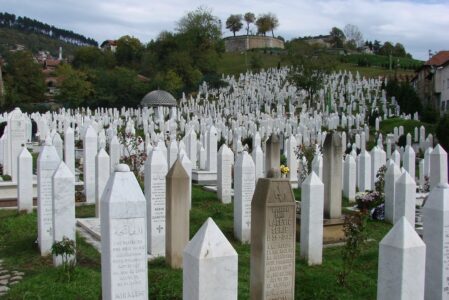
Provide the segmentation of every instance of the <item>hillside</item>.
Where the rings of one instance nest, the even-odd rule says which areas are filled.
[[[50,38],[50,37],[40,34],[23,32],[16,29],[6,28],[0,28],[0,55],[4,55],[5,52],[11,49],[15,49],[17,44],[23,45],[27,49],[34,53],[38,51],[43,50],[49,51],[54,56],[58,56],[59,47],[63,47],[63,55],[66,57],[73,54],[74,51],[78,46],[59,40]]]
[[[369,77],[386,76],[386,77],[395,75],[404,76],[414,76],[414,69],[423,62],[411,59],[402,58],[399,63],[401,67],[397,70],[389,70],[386,66],[388,61],[388,57],[377,55],[355,55],[346,55],[348,56],[337,55],[331,56],[334,58],[337,70],[345,70],[353,72],[358,72],[363,76]],[[237,75],[246,72],[247,69],[251,69],[251,63],[255,56],[260,63],[261,68],[265,69],[277,67],[279,63],[282,66],[286,65],[285,59],[284,55],[277,53],[273,54],[260,52],[253,52],[249,51],[246,55],[243,53],[223,53],[218,66],[218,73]],[[359,60],[368,60],[369,63],[363,64]]]

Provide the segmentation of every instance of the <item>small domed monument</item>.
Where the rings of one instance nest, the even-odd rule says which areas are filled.
[[[142,99],[140,103],[142,107],[152,107],[155,111],[158,120],[164,120],[164,107],[170,108],[170,117],[175,119],[176,115],[177,100],[168,92],[160,89],[149,92]]]

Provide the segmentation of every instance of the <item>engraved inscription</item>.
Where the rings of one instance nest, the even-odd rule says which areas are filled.
[[[279,206],[267,206],[267,213],[266,236],[266,249],[265,278],[265,299],[293,299],[294,284],[295,252],[295,235],[294,231],[295,213],[295,206]]]
[[[145,242],[146,238],[144,229],[145,223],[145,218],[136,218],[132,219],[111,219],[111,260],[112,266],[111,273],[111,282],[113,299],[140,299],[145,298],[147,287],[147,269],[145,264],[146,260],[146,249]]]

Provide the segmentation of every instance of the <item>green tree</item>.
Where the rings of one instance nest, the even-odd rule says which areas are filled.
[[[233,34],[235,37],[235,33],[239,31],[240,31],[243,26],[242,20],[242,16],[239,14],[231,14],[226,21],[226,28],[230,30]]]
[[[85,68],[110,68],[114,67],[116,63],[114,55],[110,51],[102,52],[99,48],[93,47],[88,46],[86,47],[80,47],[76,50],[74,54],[74,58],[71,64],[76,68],[80,69]]]
[[[246,23],[246,30],[248,36],[249,34],[249,30],[250,24],[254,23],[256,19],[255,14],[251,12],[248,12],[244,14],[244,19]]]
[[[269,29],[272,33],[272,37],[274,37],[274,29],[278,28],[279,26],[279,21],[276,15],[272,14],[273,13],[268,13],[266,16],[269,22],[270,27]]]
[[[404,47],[401,43],[396,43],[394,47],[393,54],[394,56],[401,57],[406,57],[407,55],[407,54]]]
[[[336,27],[333,27],[330,32],[332,46],[335,48],[343,48],[346,37],[342,30]]]
[[[117,47],[115,55],[117,62],[120,66],[135,67],[140,65],[142,54],[144,48],[139,39],[127,35],[123,36],[117,40]]]
[[[8,109],[26,104],[43,101],[46,88],[41,66],[35,62],[31,53],[32,52],[25,51],[9,52],[5,58],[7,63],[4,67],[5,101],[4,105],[1,109]]]
[[[436,135],[438,139],[439,144],[448,152],[449,150],[449,115],[447,112],[440,120],[438,123],[436,130]]]
[[[387,41],[380,47],[379,52],[380,55],[384,55],[386,56],[393,55],[394,53],[394,47],[392,43],[388,41]]]
[[[65,106],[74,108],[86,105],[87,100],[92,96],[93,92],[92,83],[88,81],[88,77],[86,73],[82,71],[73,69],[70,64],[62,64],[57,67],[56,74],[59,80],[58,88],[58,92],[55,98],[59,102]]]
[[[192,39],[191,41],[196,48],[214,48],[218,49],[221,39],[221,22],[218,17],[212,15],[212,11],[209,9],[204,7],[200,7],[194,11],[189,12],[183,17],[179,21],[176,28],[177,32],[184,35],[188,38]]]
[[[270,31],[271,29],[271,21],[268,15],[260,15],[257,19],[255,24],[256,24],[258,30],[258,34],[262,34],[262,35],[266,36],[266,32]]]
[[[297,87],[307,91],[312,105],[316,94],[323,86],[325,78],[335,67],[334,60],[328,57],[322,56],[318,57],[314,56],[297,55],[297,56],[290,57],[290,61],[293,65],[287,77],[287,81],[293,84]]]
[[[379,53],[381,46],[381,42],[377,40],[374,40],[373,46],[373,50],[374,54],[379,54]]]

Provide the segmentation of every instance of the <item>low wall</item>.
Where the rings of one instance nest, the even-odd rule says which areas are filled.
[[[284,49],[284,42],[279,39],[267,36],[248,36],[244,36],[228,37],[224,39],[226,52],[241,52],[246,50],[262,48],[277,48]]]

